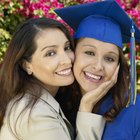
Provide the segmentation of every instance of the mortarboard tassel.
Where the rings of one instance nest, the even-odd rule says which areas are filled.
[[[137,89],[136,84],[136,59],[135,55],[136,57],[135,44],[135,35],[134,37],[135,30],[133,24],[131,29],[130,33],[131,32],[130,47],[130,103],[128,104],[133,105],[134,105],[136,100]]]

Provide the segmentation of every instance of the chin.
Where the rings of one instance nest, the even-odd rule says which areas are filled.
[[[71,85],[74,81],[74,79],[72,79],[68,81],[64,81],[59,85],[62,86],[66,86]]]
[[[92,87],[94,88],[88,87],[90,88],[85,87],[87,88],[83,88],[83,94],[87,94],[86,93],[96,89],[97,87],[96,88]]]

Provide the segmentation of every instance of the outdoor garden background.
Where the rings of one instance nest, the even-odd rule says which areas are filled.
[[[101,0],[0,0],[0,63],[2,62],[6,49],[14,31],[16,26],[21,22],[27,19],[32,18],[41,17],[43,16],[51,18],[56,19],[64,23],[59,17],[57,17],[53,10],[57,8],[59,8],[77,4],[84,3],[99,1]],[[140,30],[140,0],[116,0],[121,6],[135,22],[139,28]],[[139,94],[140,92],[140,44],[137,44],[136,47],[137,76],[137,87]],[[124,44],[124,48],[123,50],[128,61],[129,64],[129,44]],[[71,29],[68,27],[72,35],[73,32],[72,29]]]

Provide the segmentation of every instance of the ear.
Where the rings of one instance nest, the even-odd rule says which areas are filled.
[[[26,60],[23,60],[21,66],[22,64],[22,68],[29,74],[27,75],[32,75],[33,71],[32,70],[31,63]]]

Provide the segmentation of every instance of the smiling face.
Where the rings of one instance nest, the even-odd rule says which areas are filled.
[[[95,39],[89,38],[83,38],[78,41],[75,52],[74,72],[75,77],[80,86],[82,93],[83,94],[97,88],[101,83],[110,79],[114,72],[117,67],[119,59],[119,54],[118,47],[115,45],[110,43],[106,43]]]
[[[64,33],[60,30],[55,28],[56,29],[54,29],[49,28],[42,31],[39,31],[39,32],[36,37],[35,40],[37,48],[35,52],[32,56],[31,62],[26,62],[26,71],[30,74],[32,73],[34,77],[35,77],[39,80],[46,86],[49,91],[54,88],[56,87],[57,88],[60,86],[64,86],[72,84],[74,80],[74,77],[72,71],[72,63],[74,60],[74,54],[71,48],[69,40],[67,39]]]

